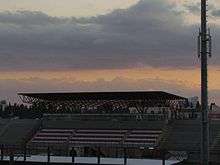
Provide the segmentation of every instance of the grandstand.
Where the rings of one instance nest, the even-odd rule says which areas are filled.
[[[151,148],[158,147],[158,141],[162,133],[162,129],[165,125],[165,121],[135,121],[137,120],[113,121],[114,117],[110,120],[96,121],[95,120],[89,121],[83,121],[79,115],[77,120],[63,120],[54,118],[50,119],[46,118],[41,120],[23,120],[19,119],[9,120],[4,126],[2,133],[0,134],[1,154],[1,160],[3,161],[5,156],[10,156],[13,161],[15,156],[23,156],[25,161],[29,155],[44,153],[49,156],[47,161],[50,161],[52,155],[65,156],[70,156],[72,148],[77,152],[75,156],[84,156],[90,154],[90,156],[97,156],[99,161],[101,157],[128,157],[132,158],[141,153],[140,148],[146,149]],[[117,156],[113,151],[114,148],[118,151]],[[89,147],[91,151],[86,151]],[[133,127],[129,128],[131,124]],[[110,151],[109,148],[113,150]],[[133,126],[136,125],[136,128]]]
[[[94,119],[86,128],[82,119],[81,121],[79,116],[77,123],[81,123],[75,126],[73,121],[68,121],[59,119],[57,124],[56,120],[42,120],[41,122],[37,120],[23,120],[17,119],[8,121],[4,120],[1,121],[3,130],[10,130],[8,131],[3,131],[0,137],[2,146],[3,146],[4,155],[9,155],[8,151],[8,147],[16,146],[15,155],[21,154],[20,156],[24,154],[24,148],[17,148],[27,141],[27,145],[28,153],[31,154],[31,150],[34,149],[33,155],[37,150],[41,152],[44,151],[50,147],[51,151],[61,150],[66,150],[63,154],[73,147],[98,147],[102,148],[109,147],[109,140],[120,140],[124,137],[128,138],[128,141],[134,138],[136,142],[137,137],[142,139],[149,139],[151,143],[144,142],[141,146],[153,146],[162,150],[166,150],[168,154],[173,154],[173,151],[179,152],[185,151],[188,155],[188,157],[195,165],[198,161],[199,155],[200,137],[199,132],[200,126],[199,120],[183,120],[173,121],[169,123],[164,123],[161,121],[136,121],[132,124],[140,122],[136,129],[129,129],[120,125],[112,125],[112,127],[104,129],[104,125],[100,126],[100,121],[95,122]],[[218,153],[219,155],[219,135],[218,131],[220,125],[219,121],[211,121],[211,143],[210,147],[211,151],[211,158],[213,162],[219,163]],[[78,145],[79,143],[75,144],[70,141],[68,145],[69,149],[67,147],[67,141],[72,138],[84,142],[86,139],[86,143]],[[39,128],[33,136],[28,136],[32,131],[33,126]],[[15,124],[21,125],[13,129]],[[131,133],[127,136],[126,136],[127,130]],[[99,145],[93,143],[97,140]],[[19,135],[15,132],[15,130],[21,134]],[[27,129],[22,129],[24,125]],[[111,144],[113,148],[117,146]],[[145,131],[143,131],[144,127],[146,124]],[[101,124],[105,124],[103,120]],[[68,125],[72,122],[72,126]],[[72,131],[74,127],[75,133]],[[75,136],[71,136],[73,132]],[[124,147],[119,145],[116,147]],[[92,137],[94,140],[90,141]],[[136,145],[133,140],[132,143]],[[102,149],[101,152],[105,153]],[[107,124],[110,121],[106,121]],[[104,140],[104,146],[102,140]],[[60,142],[63,145],[59,145]],[[129,153],[127,156],[130,157]]]
[[[108,120],[98,121],[93,120],[84,122],[84,114],[78,116],[76,122],[72,119],[70,120],[52,117],[48,118],[48,114],[43,120],[20,120],[22,119],[7,120],[1,119],[2,127],[2,131],[0,135],[1,153],[1,158],[3,161],[5,156],[16,156],[21,157],[25,160],[32,155],[38,155],[43,153],[50,158],[44,160],[47,161],[51,161],[52,156],[71,156],[71,151],[73,148],[76,152],[74,156],[97,156],[97,160],[103,157],[113,157],[117,158],[124,157],[124,151],[126,151],[126,158],[146,158],[149,156],[144,152],[151,151],[158,153],[158,158],[163,158],[161,154],[165,153],[165,158],[174,157],[180,160],[185,159],[184,164],[188,163],[199,164],[200,136],[200,119],[188,120],[176,120],[168,122],[164,121],[132,120],[127,120],[122,121],[122,116],[119,121],[114,121],[114,117]],[[210,142],[211,160],[213,164],[219,164],[220,160],[218,156],[220,152],[219,133],[220,125],[219,121],[213,120],[210,125]],[[129,127],[129,125],[136,125],[136,127]],[[108,124],[112,122],[115,124]],[[94,117],[96,115],[90,115]]]
[[[2,161],[5,156],[9,156],[12,162],[15,156],[22,156],[24,160],[35,155],[47,156],[46,162],[50,163],[53,156],[61,156],[72,157],[72,162],[76,161],[74,157],[85,156],[97,157],[97,163],[100,164],[101,157],[124,158],[124,164],[127,164],[127,158],[155,158],[163,160],[162,163],[165,164],[165,160],[174,157],[177,159],[182,160],[186,158],[190,161],[197,162],[194,158],[199,151],[200,141],[200,120],[199,115],[192,115],[190,114],[200,113],[198,109],[192,109],[186,98],[163,92],[102,92],[100,93],[57,93],[19,94],[23,101],[35,105],[39,105],[39,108],[49,108],[57,113],[49,114],[44,114],[42,119],[25,120],[17,119],[8,121],[4,120],[0,121],[0,127],[2,124],[3,130],[0,134],[1,154]],[[219,144],[218,125],[217,121],[213,121],[212,132],[211,136],[212,142],[210,148],[218,154],[219,152]],[[66,108],[70,109],[68,113],[61,111]],[[212,156],[214,162],[218,162],[215,157]],[[78,114],[70,113],[77,110]]]

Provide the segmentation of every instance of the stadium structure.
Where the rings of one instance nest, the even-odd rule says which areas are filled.
[[[123,161],[117,164],[128,164],[133,159],[147,159],[152,158],[160,160],[161,164],[165,164],[170,159],[174,159],[184,164],[190,163],[195,164],[199,164],[199,160],[201,137],[201,112],[199,104],[186,98],[165,92],[157,91],[152,91],[148,92],[101,92],[79,93],[18,93],[24,103],[39,105],[39,107],[48,108],[57,113],[44,114],[43,118],[37,119],[0,119],[0,137],[1,163],[12,164],[80,164],[79,157],[88,158],[93,157],[93,164],[104,164],[104,158],[122,158]],[[218,156],[220,152],[220,137],[218,131],[220,128],[220,121],[216,117],[217,111],[212,112],[216,114],[214,119],[210,118],[210,159],[213,164],[219,164],[220,160]],[[68,109],[70,113],[63,113],[62,109]],[[76,110],[79,113],[71,113]],[[113,164],[111,161],[106,164]],[[37,156],[38,160],[34,160]]]

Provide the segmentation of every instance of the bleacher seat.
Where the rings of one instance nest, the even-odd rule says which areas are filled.
[[[143,145],[146,147],[147,145],[152,146],[157,145],[157,141],[165,124],[164,125],[165,121],[154,121],[142,120],[138,121],[133,118],[132,119],[126,118],[124,119],[120,118],[104,118],[100,117],[99,120],[90,120],[90,114],[85,117],[78,116],[77,118],[65,119],[65,120],[53,118],[48,119],[43,121],[42,127],[32,139],[29,144],[37,144],[39,141],[39,145],[47,145],[47,143],[51,145],[54,143],[54,147],[57,144],[64,143],[70,146],[79,144],[83,145],[104,144],[109,145],[113,144],[120,145],[129,145],[136,144],[140,146]]]
[[[63,143],[72,145],[79,144],[83,145],[84,144],[116,144],[135,145],[135,144],[147,146],[146,145],[152,146],[156,145],[157,140],[161,133],[161,130],[132,130],[104,129],[53,129],[43,129],[36,133],[36,134],[32,139],[29,144],[35,144],[39,143],[44,144],[58,144]]]

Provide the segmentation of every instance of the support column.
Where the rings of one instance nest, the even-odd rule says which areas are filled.
[[[100,164],[101,161],[100,156],[100,151],[101,153],[100,148],[99,146],[98,150],[97,159],[97,164]]]
[[[124,165],[127,165],[127,151],[125,147],[124,150]]]
[[[3,161],[4,157],[4,147],[2,145],[1,150],[1,161]]]
[[[75,164],[75,160],[76,152],[74,148],[74,146],[71,151],[72,160],[72,164]]]
[[[27,149],[26,145],[25,144],[24,151],[23,157],[24,155],[23,159],[24,163],[26,161]]]
[[[47,150],[47,163],[50,164],[50,147],[48,147]]]
[[[9,161],[9,165],[13,165],[14,161],[14,155],[13,151],[10,151]]]
[[[75,164],[75,156],[72,155],[72,164]]]
[[[116,150],[115,157],[118,158],[118,148],[116,148]]]
[[[165,165],[166,163],[166,157],[165,159],[166,152],[164,151],[162,151],[162,165]]]

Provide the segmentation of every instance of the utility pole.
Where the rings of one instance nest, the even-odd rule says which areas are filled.
[[[202,130],[201,139],[201,164],[204,165],[208,165],[209,163],[209,125],[208,114],[209,110],[208,105],[208,70],[207,65],[208,67],[208,61],[207,63],[208,56],[211,57],[211,53],[212,45],[210,31],[207,27],[207,0],[201,0],[201,30],[199,31],[198,44],[198,54],[200,58],[201,56],[201,105],[202,115],[201,132]]]

